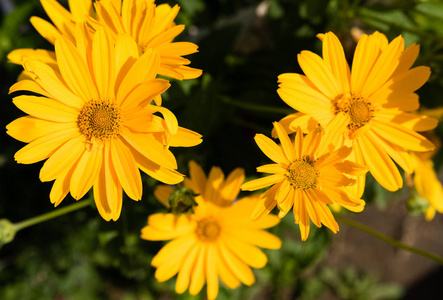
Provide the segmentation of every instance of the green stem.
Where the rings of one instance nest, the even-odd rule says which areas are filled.
[[[358,229],[367,233],[383,241],[396,247],[427,258],[433,260],[439,264],[443,265],[443,258],[431,253],[405,244],[399,241],[389,237],[363,224],[353,220],[337,215],[336,219],[348,225]]]
[[[261,105],[245,102],[238,102],[234,101],[227,97],[220,97],[224,103],[241,108],[249,110],[264,112],[271,113],[286,115],[295,113],[294,109],[276,107]]]
[[[14,224],[14,227],[16,231],[18,231],[30,226],[49,220],[68,213],[82,208],[87,206],[91,203],[90,199],[85,199],[87,200],[80,201],[62,208],[57,209],[53,211],[43,214],[39,216],[28,219]]]

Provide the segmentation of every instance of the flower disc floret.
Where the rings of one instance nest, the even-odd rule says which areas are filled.
[[[335,114],[342,112],[350,116],[350,121],[348,125],[349,130],[354,131],[369,123],[374,114],[374,109],[371,103],[362,97],[357,95],[352,94],[350,95],[346,95],[335,104]]]
[[[116,137],[120,134],[122,122],[122,118],[120,108],[116,105],[108,101],[94,100],[85,104],[78,115],[77,124],[81,133],[86,136],[88,140],[95,139],[103,140]]]
[[[313,166],[313,162],[314,163],[310,157],[306,156],[306,157],[295,161],[290,164],[288,168],[288,172],[287,176],[288,180],[292,186],[299,189],[306,190],[316,186],[317,180],[319,174],[317,169]]]
[[[215,219],[211,218],[204,218],[204,219],[197,221],[197,225],[195,233],[200,240],[204,242],[212,242],[217,240],[220,235],[221,231],[221,227],[220,225]]]

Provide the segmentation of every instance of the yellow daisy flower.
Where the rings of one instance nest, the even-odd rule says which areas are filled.
[[[336,133],[344,129],[349,122],[349,116],[339,113],[335,119],[323,130],[319,129],[314,130],[304,137],[300,127],[296,131],[295,140],[291,141],[284,129],[278,122],[273,123],[280,142],[280,146],[266,136],[259,134],[255,135],[255,140],[260,149],[275,163],[261,166],[257,168],[257,172],[271,173],[272,175],[250,181],[242,185],[241,189],[250,191],[272,186],[262,197],[252,215],[252,219],[256,220],[266,215],[277,205],[279,212],[278,217],[283,218],[292,207],[295,221],[300,227],[302,241],[306,240],[309,234],[310,220],[319,228],[323,224],[335,233],[340,229],[327,205],[337,204],[355,212],[359,212],[363,210],[365,202],[352,194],[347,192],[344,188],[355,184],[356,180],[348,176],[363,176],[367,170],[364,166],[344,159],[351,154],[351,148],[344,146],[334,151],[329,151],[335,147],[337,137]]]
[[[50,194],[50,201],[57,206],[69,192],[76,199],[82,198],[93,185],[95,201],[100,215],[106,220],[119,218],[122,202],[122,189],[131,199],[141,200],[142,184],[139,169],[156,179],[169,184],[175,184],[183,180],[183,176],[175,170],[177,166],[175,157],[165,146],[192,146],[202,142],[199,134],[178,126],[175,116],[167,109],[150,104],[153,98],[166,90],[170,85],[167,80],[155,79],[160,62],[158,54],[150,49],[140,56],[135,42],[128,35],[118,35],[115,45],[103,29],[99,29],[89,41],[85,26],[78,26],[76,46],[63,35],[54,42],[58,69],[38,60],[26,59],[23,67],[33,76],[33,80],[21,80],[11,87],[10,92],[23,91],[31,92],[41,95],[21,95],[14,98],[13,102],[20,109],[30,115],[18,119],[7,125],[7,133],[13,137],[28,144],[14,155],[18,163],[30,164],[47,159],[40,172],[40,180],[45,181],[55,181]],[[153,113],[162,113],[162,118]]]
[[[341,112],[349,116],[350,120],[345,129],[341,145],[353,145],[353,150],[348,159],[368,166],[371,173],[378,182],[389,191],[394,191],[403,186],[402,178],[393,160],[408,173],[413,172],[413,163],[408,151],[430,151],[434,145],[415,131],[431,130],[438,123],[434,119],[409,112],[419,108],[418,96],[414,92],[426,82],[430,75],[430,68],[423,66],[411,68],[419,53],[419,45],[413,44],[404,50],[404,40],[400,35],[390,43],[384,35],[377,32],[371,35],[362,35],[355,50],[351,72],[346,60],[343,48],[338,39],[331,31],[319,36],[323,43],[323,58],[309,51],[302,51],[298,56],[298,62],[305,75],[290,73],[280,75],[278,93],[284,101],[299,112],[282,119],[281,123],[288,132],[294,132],[298,126],[302,126],[304,130],[318,122],[324,127]],[[356,195],[362,196],[364,185],[364,178],[362,176],[355,187]]]
[[[413,177],[409,175],[406,177],[409,187],[414,188],[412,200],[416,197],[426,200],[429,205],[425,212],[425,216],[426,220],[431,221],[434,217],[437,211],[443,214],[443,186],[439,179],[432,159],[441,147],[441,141],[434,131],[427,131],[422,134],[434,143],[436,147],[433,151],[423,152],[413,152],[411,155],[413,161],[414,169]],[[442,110],[441,108],[427,110],[428,114],[433,116],[440,120],[441,120],[442,116],[441,114]]]
[[[188,67],[190,61],[182,57],[198,51],[198,46],[189,42],[172,42],[184,29],[185,25],[175,25],[174,20],[180,8],[177,4],[172,8],[167,4],[156,6],[153,0],[102,0],[94,2],[90,0],[69,0],[70,12],[55,0],[41,0],[42,5],[53,24],[39,17],[32,17],[30,21],[40,35],[53,44],[60,35],[67,37],[71,42],[75,43],[76,23],[86,22],[95,30],[102,27],[109,31],[114,39],[121,33],[126,33],[135,39],[141,53],[153,49],[159,52],[161,60],[158,74],[179,80],[196,78],[203,74],[201,70]],[[50,63],[55,63],[52,51],[27,49],[18,49],[8,54],[8,59],[14,63],[21,64],[24,57],[35,58]]]
[[[439,180],[436,172],[434,168],[434,164],[431,158],[420,155],[422,153],[412,153],[412,158],[414,166],[414,186],[418,194],[429,202],[429,206],[426,211],[425,216],[428,221],[432,220],[434,217],[436,212],[443,213],[443,189],[442,184]]]
[[[166,281],[178,273],[175,289],[177,293],[181,294],[189,287],[189,294],[194,295],[198,294],[206,282],[208,299],[215,299],[219,291],[219,277],[226,286],[232,289],[237,288],[241,282],[247,285],[251,285],[256,281],[250,267],[261,268],[267,264],[267,257],[257,246],[270,249],[278,249],[282,246],[280,239],[262,229],[269,228],[279,223],[277,216],[269,215],[256,222],[252,222],[249,217],[257,201],[257,196],[247,197],[234,201],[239,193],[240,186],[244,179],[244,173],[242,169],[236,169],[225,180],[224,175],[220,168],[213,167],[207,179],[201,167],[194,162],[190,162],[191,179],[184,183],[200,195],[195,198],[199,206],[194,207],[195,213],[178,216],[171,214],[153,214],[148,219],[148,225],[142,229],[141,234],[142,239],[157,241],[164,240],[172,240],[164,246],[154,258],[151,263],[156,268],[155,277],[160,281]]]

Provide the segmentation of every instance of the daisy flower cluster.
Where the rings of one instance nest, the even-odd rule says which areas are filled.
[[[166,5],[157,6],[151,1],[124,1],[118,5],[119,1],[95,1],[93,10],[91,1],[69,1],[71,13],[54,0],[41,0],[42,4],[54,24],[36,17],[31,18],[32,23],[39,33],[54,45],[54,51],[23,49],[13,51],[8,57],[13,62],[22,64],[24,69],[19,81],[10,88],[10,93],[31,92],[24,95],[14,96],[13,103],[28,115],[14,121],[7,126],[7,133],[13,137],[28,144],[14,155],[18,163],[30,164],[45,160],[39,176],[42,181],[54,181],[50,196],[51,203],[56,206],[70,193],[74,199],[81,199],[92,187],[97,208],[104,220],[117,220],[121,214],[123,191],[133,200],[142,200],[142,182],[139,170],[164,183],[175,184],[183,181],[183,175],[177,171],[177,162],[169,147],[190,147],[201,143],[201,134],[179,126],[175,115],[161,104],[161,94],[171,86],[168,80],[158,78],[158,74],[171,75],[180,79],[198,78],[202,71],[185,66],[190,62],[181,56],[197,52],[197,46],[188,42],[174,43],[172,39],[183,30],[183,26],[174,25],[174,20],[179,8]],[[112,20],[106,19],[112,11]]]

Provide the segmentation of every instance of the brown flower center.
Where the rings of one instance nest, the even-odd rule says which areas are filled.
[[[315,167],[313,166],[313,162],[310,157],[307,156],[303,158],[295,161],[290,164],[288,168],[287,178],[292,186],[299,189],[306,190],[316,186],[319,173]]]
[[[199,220],[197,223],[196,234],[198,238],[202,241],[207,242],[211,242],[216,240],[219,236],[221,232],[221,228],[218,222],[216,221],[212,218],[204,218],[206,219]]]
[[[122,119],[119,107],[111,102],[99,100],[94,100],[85,104],[81,110],[78,117],[77,122],[80,132],[86,136],[90,140],[93,138],[103,140],[116,137],[120,134]]]
[[[350,116],[350,122],[348,126],[350,130],[354,131],[360,128],[369,122],[373,116],[374,110],[370,102],[363,98],[359,96],[351,94],[343,97],[335,104],[335,113],[344,112]]]

